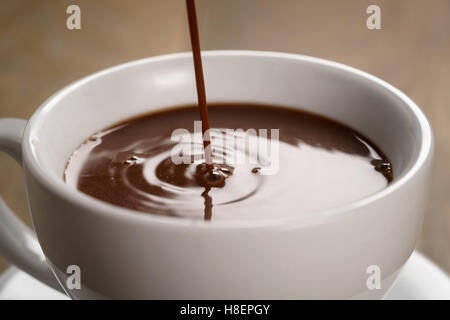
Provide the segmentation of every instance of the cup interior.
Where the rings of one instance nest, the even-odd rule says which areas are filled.
[[[203,53],[203,60],[208,102],[249,102],[280,105],[305,110],[332,118],[359,131],[379,146],[392,162],[394,170],[394,181],[404,176],[417,160],[423,143],[423,125],[418,117],[419,109],[402,93],[380,80],[355,69],[324,60],[296,55],[258,52],[220,51]],[[189,52],[140,60],[106,70],[83,79],[63,89],[44,103],[31,119],[28,132],[30,136],[32,154],[41,169],[52,178],[61,182],[66,162],[74,150],[86,139],[94,133],[124,119],[163,108],[197,102],[192,57]]]

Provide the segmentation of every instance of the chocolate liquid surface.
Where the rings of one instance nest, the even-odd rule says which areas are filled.
[[[374,144],[351,128],[326,118],[294,109],[253,104],[209,104],[209,117],[213,126],[211,134],[212,151],[216,173],[223,178],[222,182],[212,186],[204,181],[206,169],[204,157],[202,131],[194,133],[194,121],[199,117],[197,105],[170,108],[125,121],[95,134],[82,144],[69,159],[64,176],[66,182],[92,197],[120,206],[136,210],[144,213],[193,219],[218,220],[241,220],[272,219],[302,215],[352,202],[372,194],[386,187],[392,179],[392,169],[388,160]],[[271,129],[279,129],[278,158],[270,158],[269,152],[261,152],[256,145],[270,146]],[[191,163],[174,164],[172,150],[182,150],[179,154],[191,159]],[[274,163],[274,159],[279,159],[276,174],[261,174]],[[187,130],[173,140],[173,131],[182,128]],[[259,129],[269,129],[266,137],[260,134]],[[223,142],[236,141],[233,146]]]

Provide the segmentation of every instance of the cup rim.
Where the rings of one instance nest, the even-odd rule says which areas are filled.
[[[149,57],[120,64],[94,73],[74,82],[59,90],[40,105],[30,118],[25,128],[22,143],[23,162],[33,175],[49,190],[67,201],[76,203],[80,207],[89,211],[124,220],[134,220],[139,223],[160,223],[164,225],[179,227],[221,228],[244,228],[271,227],[291,225],[294,221],[298,225],[310,225],[314,223],[321,223],[339,217],[375,202],[393,193],[409,182],[421,169],[431,157],[434,146],[432,129],[424,113],[411,99],[398,89],[381,79],[375,76],[360,70],[334,61],[298,54],[269,51],[237,50],[213,50],[209,51],[202,51],[202,56],[228,57],[233,56],[260,57],[301,61],[316,64],[349,73],[361,78],[368,80],[399,98],[414,116],[419,124],[421,137],[420,150],[414,163],[401,178],[395,180],[385,188],[363,198],[333,208],[318,210],[298,216],[256,220],[219,220],[212,223],[199,220],[178,218],[144,213],[130,209],[121,207],[99,200],[87,195],[58,179],[52,174],[47,174],[40,164],[31,142],[34,127],[41,121],[41,115],[48,113],[64,96],[90,82],[101,78],[109,74],[129,68],[160,61],[175,60],[193,56],[191,52],[175,53]]]

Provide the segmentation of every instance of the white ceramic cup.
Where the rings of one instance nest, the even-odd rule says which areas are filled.
[[[61,285],[72,298],[243,299],[378,298],[384,296],[413,250],[423,219],[429,187],[433,140],[431,128],[423,113],[408,97],[387,83],[369,74],[334,62],[298,55],[269,52],[243,51],[214,51],[202,53],[209,102],[227,101],[255,102],[300,108],[333,118],[352,127],[367,136],[384,151],[393,163],[395,179],[387,188],[365,198],[333,209],[296,217],[258,221],[219,221],[208,223],[140,213],[96,200],[65,184],[62,177],[66,162],[73,151],[91,134],[120,120],[161,108],[197,102],[191,53],[166,55],[132,62],[105,70],[78,81],[59,91],[40,106],[29,121],[14,119],[0,119],[0,150],[7,152],[23,166],[31,215],[37,237],[0,201],[0,253],[10,261],[33,276],[54,287]],[[71,265],[79,265],[81,272],[81,289],[67,289],[68,280]],[[378,274],[381,280],[380,288],[375,284]]]

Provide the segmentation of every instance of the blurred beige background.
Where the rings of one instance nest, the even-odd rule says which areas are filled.
[[[450,45],[450,0],[395,0],[388,1],[336,0],[197,0],[202,49],[251,49],[294,52],[338,61],[372,73],[398,87],[421,106],[431,121],[436,135],[436,151],[434,177],[430,202],[418,249],[450,273]],[[29,118],[38,105],[57,90],[75,80],[98,70],[127,61],[154,55],[190,50],[184,0],[38,0],[0,0],[0,117],[14,117]],[[20,167],[4,154],[0,154],[0,193],[25,222],[30,224]],[[81,6],[82,30],[66,30],[66,7],[72,3]],[[369,4],[378,4],[381,8],[382,30],[367,30],[365,22],[367,17],[366,10]],[[0,258],[0,271],[8,264]]]

